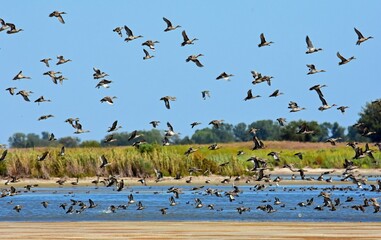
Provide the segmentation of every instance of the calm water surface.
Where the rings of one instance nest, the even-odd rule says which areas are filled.
[[[231,185],[206,185],[200,190],[193,191],[191,185],[184,185],[174,186],[182,189],[182,193],[176,201],[177,206],[169,206],[169,198],[174,194],[166,192],[170,186],[134,186],[126,187],[122,192],[117,192],[115,188],[100,186],[96,188],[92,186],[82,187],[78,186],[46,188],[37,187],[28,192],[23,192],[24,188],[17,188],[21,193],[17,195],[0,198],[1,221],[145,221],[314,221],[355,222],[381,221],[381,213],[373,213],[374,209],[372,206],[366,207],[364,212],[354,210],[351,206],[363,204],[365,198],[380,197],[381,192],[371,192],[368,185],[361,189],[352,184],[348,185],[337,185],[333,191],[331,185],[282,185],[278,187],[274,185],[258,191],[252,185],[238,186],[241,191],[234,201],[230,202],[228,197],[223,194],[234,189]],[[323,205],[323,197],[317,197],[321,191],[331,192],[331,199],[340,198],[341,202],[336,211],[332,211],[326,206],[322,212],[314,209],[317,205]],[[96,208],[86,209],[80,213],[65,213],[72,203],[70,199],[81,201],[89,205],[88,199],[92,199],[98,206]],[[271,214],[257,209],[257,206],[271,204],[276,211]],[[216,189],[222,193],[222,197],[206,194],[206,188]],[[127,205],[127,209],[118,209],[114,212],[110,211],[110,205]],[[314,202],[311,206],[301,207],[297,204],[313,198]],[[195,198],[202,199],[203,208],[195,208]],[[244,207],[252,209],[241,214],[237,213],[237,207]],[[138,212],[136,204],[140,200],[146,208]],[[128,206],[128,197],[132,193],[134,197],[135,203]],[[18,204],[24,206],[20,212],[16,212],[13,207]],[[168,208],[166,215],[161,215],[160,208]],[[274,205],[275,196],[279,198],[282,204]],[[47,208],[42,207],[41,201],[47,201],[49,204]],[[66,211],[59,207],[63,202],[67,204]],[[354,201],[346,202],[347,197],[353,197]],[[209,203],[214,205],[214,211],[208,208]],[[79,206],[75,204],[74,209],[79,210]]]

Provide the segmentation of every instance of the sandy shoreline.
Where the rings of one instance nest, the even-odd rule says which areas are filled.
[[[230,182],[224,184],[231,184],[233,183],[241,185],[247,184],[252,185],[265,182],[264,181],[260,182],[255,181],[255,177],[244,176],[243,175],[239,181],[234,181],[236,176],[231,177],[227,176],[212,175],[210,176],[192,176],[192,180],[190,184],[186,183],[190,176],[186,176],[176,181],[173,177],[164,177],[162,181],[156,183],[155,178],[146,178],[147,185],[155,186],[156,185],[203,185],[207,184],[214,185],[221,185],[224,179],[230,179]],[[296,180],[289,180],[292,174],[288,169],[280,168],[272,171],[268,170],[266,173],[271,175],[271,180],[278,176],[283,176],[283,180],[278,184],[291,185],[296,184],[301,185],[312,184],[310,185],[321,184],[347,184],[348,182],[337,181],[332,183],[324,181],[310,180],[312,181],[304,180],[300,180],[299,174],[295,172]],[[22,187],[26,185],[32,185],[37,184],[41,187],[58,187],[57,180],[64,179],[67,181],[61,186],[73,186],[72,183],[76,182],[76,178],[55,178],[45,179],[25,178],[21,178],[17,183],[9,183],[16,187]],[[325,175],[325,179],[331,176],[341,176],[344,171],[343,169],[307,169],[306,176],[306,180],[311,174],[315,176],[327,171],[336,171],[328,175]],[[381,169],[359,169],[355,171],[356,175],[365,176],[381,177]],[[91,182],[97,179],[97,177],[93,177],[79,178],[78,186],[90,186],[95,185]],[[142,185],[138,180],[141,178],[121,177],[125,182],[125,186],[131,186]],[[104,176],[99,178],[100,181],[107,177]],[[99,183],[99,187],[104,184]],[[3,179],[4,183],[7,179]],[[248,183],[247,180],[251,180]]]
[[[381,223],[312,223],[290,222],[251,222],[253,223],[241,222],[59,222],[55,223],[17,222],[0,222],[1,239],[6,239],[110,239],[381,239]]]

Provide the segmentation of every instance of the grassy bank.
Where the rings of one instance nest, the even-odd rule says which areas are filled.
[[[194,167],[200,169],[200,175],[204,171],[208,170],[214,174],[225,175],[249,175],[248,169],[252,168],[252,163],[246,161],[249,157],[254,156],[267,159],[269,168],[282,167],[285,163],[292,164],[297,168],[307,167],[314,168],[341,168],[345,159],[352,159],[354,152],[351,148],[342,143],[335,146],[325,143],[274,142],[265,142],[267,148],[251,151],[252,143],[244,143],[221,144],[219,150],[209,150],[207,145],[192,145],[199,150],[187,156],[184,154],[190,146],[182,145],[175,146],[143,145],[138,149],[131,146],[127,147],[99,148],[67,148],[64,156],[58,156],[61,148],[25,149],[9,149],[6,159],[0,163],[0,175],[38,178],[63,177],[86,177],[99,175],[106,176],[110,174],[117,174],[123,177],[135,177],[154,176],[154,168],[159,169],[166,176],[175,176],[178,172],[183,176],[189,175],[188,169]],[[361,168],[378,168],[378,164],[368,157],[353,161]],[[101,154],[105,156],[111,164],[105,168],[99,168]],[[272,151],[280,152],[281,160],[278,162],[266,154]],[[50,151],[48,157],[43,161],[38,161],[37,157],[46,151]],[[293,155],[298,152],[303,153],[303,160]],[[376,159],[380,159],[380,152],[375,150],[374,155]],[[242,150],[246,153],[237,157],[238,150]],[[220,164],[230,162],[221,168]]]

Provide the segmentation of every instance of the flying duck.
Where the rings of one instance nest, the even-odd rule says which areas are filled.
[[[19,73],[12,79],[14,80],[27,79],[31,79],[31,77],[24,76],[22,72],[23,71],[19,71]]]
[[[155,51],[155,44],[160,42],[158,41],[149,40],[145,41],[143,44],[142,42],[142,46],[146,46],[150,48],[151,50]]]
[[[307,64],[308,69],[309,67],[309,72],[306,74],[309,75],[321,72],[327,72],[324,70],[317,70],[314,64]]]
[[[39,61],[43,63],[47,66],[45,67],[50,67],[49,62],[49,61],[53,59],[50,58],[45,58]]]
[[[51,114],[47,114],[49,115],[44,115],[39,117],[38,120],[38,121],[45,120],[49,118],[51,118],[55,116]]]
[[[309,54],[323,50],[322,48],[315,48],[312,43],[308,35],[306,37],[307,49],[306,54]]]
[[[159,99],[162,100],[163,100],[167,109],[170,109],[170,105],[169,101],[175,101],[176,99],[176,97],[169,96],[165,96]]]
[[[98,83],[95,87],[99,89],[101,87],[107,88],[111,87],[108,85],[113,82],[111,80],[103,79],[98,82]]]
[[[114,99],[118,98],[115,96],[109,97],[111,96],[107,96],[103,97],[100,101],[101,103],[105,102],[111,105],[113,105],[114,101],[113,103],[113,99]]]
[[[183,39],[183,43],[182,41],[181,46],[189,45],[194,44],[194,41],[198,40],[197,38],[193,38],[192,40],[189,39],[184,29],[182,32]]]
[[[186,62],[192,61],[193,62],[199,67],[203,67],[203,63],[202,65],[198,59],[198,57],[203,56],[205,55],[201,54],[198,54],[196,55],[192,55],[188,56],[188,59],[187,57]]]
[[[160,121],[152,121],[148,123],[150,124],[154,127],[152,128],[155,128],[159,125]]]
[[[115,120],[110,128],[109,126],[109,130],[108,128],[107,132],[112,132],[117,130],[123,127],[121,126],[117,126],[118,122],[117,119],[116,122]]]
[[[23,29],[17,29],[15,25],[16,24],[10,23],[6,23],[6,25],[11,29],[7,30],[7,32],[5,33],[9,34],[13,34],[17,33],[21,31],[23,31]]]
[[[253,96],[252,91],[250,88],[247,93],[247,95],[244,99],[244,101],[245,101],[249,100],[254,99],[262,96],[258,95]]]
[[[14,95],[15,91],[16,88],[17,90],[17,87],[10,87],[4,90],[9,91],[10,94],[13,95]]]
[[[123,27],[117,27],[113,29],[113,32],[115,32],[121,37],[123,37],[122,32]]]
[[[24,100],[29,102],[30,101],[29,98],[28,98],[31,93],[34,93],[31,91],[22,90],[17,93],[15,94],[17,95],[21,95],[24,99]]]
[[[180,25],[174,26],[172,25],[171,21],[164,17],[163,16],[163,20],[166,22],[167,26],[167,27],[164,31],[166,32],[174,30],[177,28],[178,28],[182,27]]]
[[[280,92],[279,89],[275,90],[269,97],[276,97],[281,95],[285,93]]]
[[[66,14],[66,12],[63,12],[55,11],[51,13],[50,12],[49,17],[55,17],[63,24],[65,24],[65,22],[62,16],[62,14]]]
[[[110,164],[104,154],[101,156],[100,155],[100,159],[101,163],[100,168],[104,168],[106,166],[110,165]]]
[[[34,101],[35,102],[39,104],[39,103],[46,102],[51,102],[51,100],[47,99],[44,98],[44,96],[40,96],[39,98]]]
[[[230,77],[235,76],[232,74],[227,74],[226,72],[222,72],[217,78],[216,76],[216,80],[221,80],[221,79],[225,80],[230,81]]]
[[[263,33],[260,34],[260,39],[261,41],[259,45],[258,43],[258,47],[269,46],[273,43],[272,41],[268,42],[267,42]]]
[[[220,126],[221,125],[223,124],[224,120],[213,120],[207,125],[213,125],[213,127],[218,129]]]
[[[148,51],[145,49],[143,49],[143,50],[145,54],[145,57],[144,55],[143,60],[145,60],[150,59],[154,57],[154,55],[150,55]]]
[[[355,59],[357,59],[353,56],[347,59],[342,56],[339,52],[337,52],[337,56],[341,61],[337,64],[342,65],[343,65],[350,62],[351,60]]]
[[[358,37],[358,39],[356,43],[356,45],[359,45],[364,42],[368,40],[373,38],[372,36],[366,37],[364,37],[360,31],[358,29],[354,28],[354,30],[356,33]]]
[[[347,108],[350,108],[347,106],[341,106],[336,109],[339,110],[344,114]]]
[[[134,40],[138,38],[142,38],[144,36],[138,35],[139,36],[134,36],[133,33],[130,28],[128,28],[125,24],[124,28],[128,36],[128,37],[123,40],[127,42]]]
[[[65,59],[64,56],[60,55],[58,57],[57,55],[58,63],[57,61],[56,65],[60,65],[66,63],[73,60],[69,59]]]

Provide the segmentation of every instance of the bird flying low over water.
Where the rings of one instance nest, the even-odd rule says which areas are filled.
[[[102,155],[100,158],[101,163],[100,168],[104,168],[106,166],[110,165],[110,164],[105,156],[106,155]]]
[[[65,22],[62,16],[62,14],[66,14],[66,12],[54,11],[48,15],[50,16],[48,17],[55,17],[63,24],[65,24]]]

